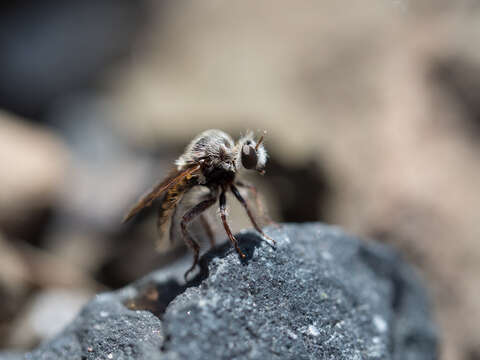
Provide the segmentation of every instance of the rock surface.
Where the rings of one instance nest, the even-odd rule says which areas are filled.
[[[252,232],[242,232],[238,237],[248,259],[241,261],[228,243],[202,257],[202,273],[185,285],[180,280],[190,258],[166,270],[155,272],[136,283],[116,292],[98,295],[63,332],[51,341],[24,355],[10,355],[1,359],[240,359],[406,359],[437,359],[437,338],[426,295],[413,270],[389,248],[378,244],[366,243],[347,235],[338,228],[314,224],[286,225],[279,229],[269,228],[268,232],[277,242],[275,249]]]

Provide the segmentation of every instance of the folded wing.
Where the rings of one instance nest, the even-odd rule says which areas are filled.
[[[131,209],[126,215],[123,220],[123,224],[128,221],[143,209],[150,206],[154,200],[160,197],[166,191],[179,184],[183,179],[188,178],[194,175],[200,169],[200,165],[195,165],[185,170],[172,172],[169,176],[157,185],[145,195],[140,198],[140,199]]]

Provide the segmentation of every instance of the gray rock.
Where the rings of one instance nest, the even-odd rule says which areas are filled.
[[[178,280],[188,263],[154,273],[136,283],[117,292],[97,296],[59,336],[22,357],[26,359],[282,359],[382,359],[405,360],[437,358],[437,335],[429,313],[429,305],[424,291],[413,270],[388,247],[379,244],[363,242],[344,233],[340,229],[317,224],[285,225],[281,229],[268,228],[268,232],[277,242],[276,248],[261,240],[254,232],[243,232],[238,237],[248,259],[241,261],[229,244],[207,253],[202,259],[203,271],[194,279],[185,285]]]

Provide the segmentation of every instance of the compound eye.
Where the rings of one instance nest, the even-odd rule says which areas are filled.
[[[242,164],[246,169],[252,169],[256,167],[258,158],[254,147],[250,145],[243,145],[242,150],[241,158]]]

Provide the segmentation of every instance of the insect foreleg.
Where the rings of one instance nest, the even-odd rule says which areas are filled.
[[[242,205],[246,211],[249,218],[252,224],[257,231],[264,237],[269,240],[275,245],[275,241],[265,234],[256,221],[246,201],[241,195],[237,188],[233,185],[231,185],[230,188],[232,192],[237,199]]]
[[[260,216],[266,224],[272,224],[278,227],[279,225],[271,219],[266,210],[264,206],[263,202],[260,197],[257,189],[254,185],[238,181],[236,183],[237,186],[247,189],[252,194],[257,208]]]

